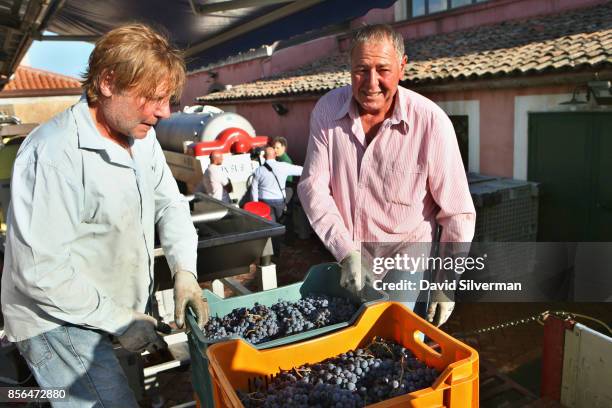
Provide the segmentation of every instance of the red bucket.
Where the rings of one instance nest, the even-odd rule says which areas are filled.
[[[244,206],[244,210],[248,211],[259,216],[267,219],[272,220],[271,214],[271,210],[270,206],[263,202],[256,202],[250,201],[252,202],[247,202]]]

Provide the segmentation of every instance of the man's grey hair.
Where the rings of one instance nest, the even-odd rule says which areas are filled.
[[[351,60],[354,49],[359,45],[370,42],[379,43],[385,41],[391,41],[396,51],[396,52],[400,64],[405,52],[403,37],[387,24],[376,24],[374,25],[366,25],[355,32],[351,41],[349,56],[349,60]]]

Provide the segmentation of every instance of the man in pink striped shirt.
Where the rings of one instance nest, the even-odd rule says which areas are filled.
[[[319,100],[311,115],[310,136],[304,170],[298,189],[301,202],[314,230],[342,266],[342,284],[357,291],[364,283],[360,265],[360,246],[366,242],[433,242],[437,224],[442,227],[441,242],[471,242],[474,233],[475,213],[453,126],[444,112],[432,101],[399,85],[407,61],[402,37],[385,24],[363,27],[353,38],[350,55],[352,85],[333,90]],[[434,292],[431,296],[427,313],[429,319],[439,325],[447,320],[454,306],[451,301],[442,302],[443,297]]]

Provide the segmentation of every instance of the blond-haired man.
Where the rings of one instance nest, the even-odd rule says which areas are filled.
[[[175,317],[178,325],[183,326],[185,306],[190,303],[197,312],[200,325],[207,319],[207,307],[202,301],[196,278],[197,237],[189,211],[168,168],[152,127],[161,119],[170,116],[169,101],[179,95],[186,78],[183,58],[164,37],[145,25],[131,24],[114,29],[99,39],[90,57],[84,84],[85,94],[78,103],[33,131],[22,145],[14,166],[1,300],[7,335],[17,346],[41,386],[65,388],[73,406],[138,406],[113,352],[110,335],[114,335],[129,351],[157,350],[165,345],[156,330],[157,321],[145,313],[150,305],[153,285],[154,230],[157,225],[161,242],[174,277]]]

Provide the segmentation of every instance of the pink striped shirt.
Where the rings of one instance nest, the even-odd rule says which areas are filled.
[[[339,262],[352,250],[360,250],[360,242],[432,242],[437,221],[443,228],[441,242],[472,242],[475,224],[475,213],[453,126],[444,112],[433,101],[399,86],[393,115],[384,121],[373,141],[367,146],[356,104],[353,100],[350,85],[328,92],[319,100],[311,115],[310,136],[305,164],[298,190],[301,202],[314,230]]]

